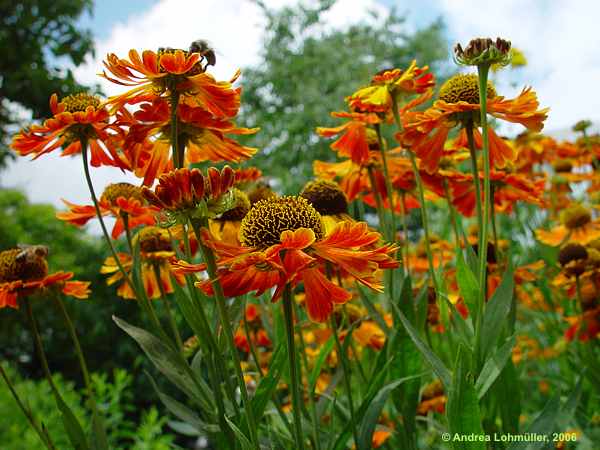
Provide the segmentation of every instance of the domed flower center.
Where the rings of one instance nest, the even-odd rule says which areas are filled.
[[[172,244],[167,230],[158,227],[151,226],[143,228],[137,235],[139,242],[141,252],[150,253],[166,251],[172,251]]]
[[[316,180],[306,184],[300,196],[308,200],[319,213],[325,215],[331,215],[347,213],[348,207],[348,201],[345,194],[336,183],[325,180]]]
[[[231,191],[233,198],[232,204],[232,208],[226,211],[221,215],[220,220],[227,221],[239,221],[243,219],[249,211],[251,207],[250,201],[245,193],[237,188],[233,188]]]
[[[116,201],[119,197],[123,197],[126,199],[133,198],[142,202],[143,198],[140,188],[132,184],[124,182],[119,183],[109,184],[105,189],[101,197],[101,201],[105,202],[113,206],[116,205]]]
[[[439,95],[439,99],[448,103],[456,103],[461,101],[473,104],[480,104],[479,91],[479,87],[478,76],[475,74],[457,74],[446,81],[441,87]],[[497,96],[495,89],[492,84],[488,80],[487,89],[487,98],[491,99]]]
[[[81,112],[85,111],[90,106],[97,110],[100,105],[101,101],[98,97],[84,93],[80,93],[71,95],[64,97],[60,102],[65,105],[65,111],[72,113],[77,112]]]
[[[22,249],[11,249],[0,252],[0,283],[9,282],[20,280],[25,281],[33,281],[42,279],[48,274],[48,266],[46,260],[47,252],[47,248],[43,246],[33,246]]]
[[[588,258],[588,252],[585,247],[579,244],[568,244],[561,248],[558,257],[558,261],[562,267],[573,261],[584,260]]]
[[[564,210],[561,214],[561,223],[565,226],[570,229],[580,228],[584,226],[591,221],[591,214],[589,210],[581,205],[576,205]]]
[[[263,200],[255,204],[242,221],[239,233],[240,241],[244,246],[263,248],[280,243],[280,236],[283,231],[290,230],[296,230],[300,228],[308,228],[313,230],[317,239],[323,238],[323,227],[320,214],[304,197],[287,196],[278,198]]]

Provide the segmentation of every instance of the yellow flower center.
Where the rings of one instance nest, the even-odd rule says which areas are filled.
[[[479,95],[479,85],[478,76],[475,74],[456,74],[445,82],[440,89],[439,99],[448,103],[456,103],[460,101],[466,102],[470,104],[479,104],[480,100]],[[494,86],[488,80],[487,89],[487,98],[491,99],[497,96]]]
[[[65,105],[65,111],[72,113],[77,112],[81,112],[85,111],[90,106],[97,110],[101,102],[99,98],[95,96],[84,93],[79,93],[77,94],[71,95],[64,97],[60,102]]]
[[[325,180],[316,180],[306,184],[300,196],[308,200],[319,213],[325,215],[331,215],[347,213],[348,207],[348,201],[345,194],[336,183]]]
[[[43,246],[33,246],[23,249],[19,248],[15,249],[11,249],[0,252],[0,283],[9,282],[20,280],[25,281],[33,281],[42,279],[48,274],[48,266],[45,258],[47,255],[47,248]]]
[[[221,215],[220,220],[227,221],[239,221],[243,219],[250,209],[251,207],[250,201],[245,193],[240,190],[236,188],[232,188],[231,192],[233,199],[231,203],[232,207]]]
[[[143,228],[136,237],[139,241],[141,252],[150,253],[168,251],[172,251],[172,246],[168,231],[158,227],[151,226]]]
[[[584,226],[591,221],[591,214],[589,210],[581,205],[575,205],[562,211],[560,218],[563,225],[570,229],[580,228]]]
[[[116,205],[116,201],[119,197],[123,197],[127,199],[132,198],[143,202],[143,198],[140,188],[132,184],[124,182],[119,183],[109,184],[105,189],[101,197],[101,201],[105,202],[113,206]]]
[[[280,243],[280,236],[283,231],[290,230],[296,230],[300,228],[308,228],[313,230],[317,239],[323,238],[323,227],[320,214],[304,197],[286,196],[278,198],[263,200],[255,204],[242,221],[239,232],[240,242],[245,246],[264,248]]]

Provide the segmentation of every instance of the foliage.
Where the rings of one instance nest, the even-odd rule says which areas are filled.
[[[27,2],[18,2],[7,0],[0,0],[0,46],[3,50],[3,55],[0,61],[0,129],[0,167],[4,165],[9,154],[5,147],[10,137],[10,129],[19,124],[19,120],[14,113],[15,105],[31,111],[34,118],[47,117],[49,113],[48,98],[51,93],[55,92],[63,95],[79,91],[83,88],[74,78],[72,70],[66,67],[71,63],[76,66],[82,63],[85,56],[94,50],[90,31],[81,28],[77,23],[77,19],[86,12],[91,13],[93,0],[31,0]],[[14,103],[10,108],[8,102]]]
[[[241,119],[245,126],[260,126],[260,132],[248,139],[250,145],[258,147],[260,152],[253,158],[253,164],[269,171],[269,176],[282,183],[282,191],[287,193],[299,191],[303,184],[312,177],[312,161],[316,159],[332,161],[335,154],[329,149],[330,141],[316,138],[315,127],[339,125],[339,120],[329,118],[329,112],[344,110],[343,98],[359,86],[367,84],[375,71],[391,67],[405,67],[415,58],[422,65],[430,64],[438,76],[443,78],[448,47],[444,38],[444,26],[440,20],[412,33],[405,20],[392,9],[386,18],[374,13],[363,22],[341,29],[330,29],[325,22],[326,13],[335,2],[330,0],[321,0],[318,7],[312,8],[300,5],[273,11],[262,5],[267,22],[260,62],[255,66],[243,70],[243,82]]]
[[[172,448],[173,436],[165,432],[166,418],[159,416],[157,410],[153,407],[143,411],[136,411],[141,418],[139,424],[133,420],[130,414],[138,408],[132,391],[133,377],[124,370],[114,370],[112,380],[105,374],[93,374],[93,382],[97,395],[97,399],[105,416],[108,427],[110,448],[126,448],[136,450],[165,450]],[[9,366],[3,366],[19,395],[48,429],[50,435],[59,449],[71,448],[49,386],[46,380],[24,380]],[[30,450],[41,446],[38,437],[18,408],[6,385],[3,381],[0,385],[0,413],[4,419],[0,424],[0,437],[3,448],[14,450]],[[60,374],[53,378],[64,398],[78,418],[86,418],[86,413],[82,405],[84,394],[75,387],[73,382],[66,381]]]

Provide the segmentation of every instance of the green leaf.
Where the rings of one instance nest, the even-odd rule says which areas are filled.
[[[92,412],[92,418],[91,439],[92,447],[97,450],[109,450],[109,446],[107,437],[106,433],[106,429],[104,421],[97,411]]]
[[[476,318],[478,311],[477,305],[480,294],[479,284],[473,272],[465,262],[462,249],[458,248],[456,253],[457,265],[457,271],[456,275],[459,291],[467,306],[471,315]]]
[[[219,426],[212,424],[207,424],[198,417],[196,413],[191,410],[186,406],[166,394],[162,393],[159,389],[151,375],[146,372],[155,391],[161,401],[170,412],[185,423],[201,433],[214,433],[219,432]]]
[[[449,371],[439,357],[433,353],[429,347],[420,337],[417,331],[399,309],[397,312],[398,316],[409,335],[419,350],[432,367],[432,368],[447,389],[451,384],[451,376]],[[393,306],[397,308],[396,305]]]
[[[175,349],[167,345],[150,333],[140,328],[134,326],[121,319],[113,316],[115,323],[128,334],[138,343],[157,369],[185,394],[196,401],[207,411],[212,411],[215,409],[205,400],[207,392],[205,398],[201,398],[198,387],[191,375],[191,370]]]
[[[502,424],[502,428],[505,433],[517,434],[519,430],[519,422],[521,411],[521,398],[519,382],[519,378],[515,367],[511,359],[509,358],[504,368],[492,388],[497,399],[503,400],[498,402]],[[502,399],[510,399],[510,401],[505,401]]]
[[[258,422],[263,415],[268,402],[272,397],[276,389],[286,363],[287,352],[282,342],[274,351],[266,376],[262,378],[251,401],[251,406],[253,410],[256,422]]]
[[[510,266],[504,274],[500,284],[495,291],[491,298],[487,303],[484,314],[481,333],[481,339],[479,360],[485,360],[485,358],[495,346],[501,333],[511,307],[514,293],[514,276],[512,268]]]
[[[253,447],[251,443],[248,439],[236,425],[226,416],[225,415],[225,419],[230,426],[236,436],[238,440],[238,443],[242,445],[241,446],[242,450],[253,450]]]
[[[560,394],[549,400],[540,414],[538,415],[527,429],[525,433],[544,435],[549,435],[556,430],[556,426],[557,420],[561,417],[566,421],[570,420],[579,402],[582,390],[582,383],[583,377],[580,377],[575,387],[562,408],[560,408]],[[515,450],[522,449],[535,450],[543,447],[548,443],[542,442],[517,442],[510,446],[508,450]]]
[[[372,436],[376,425],[384,405],[392,391],[397,387],[403,383],[407,379],[401,379],[390,383],[381,389],[369,404],[360,423],[358,431],[358,437],[359,441],[356,446],[359,448],[370,448],[372,441]]]
[[[486,392],[499,376],[512,354],[512,349],[515,344],[516,338],[512,336],[494,353],[486,360],[480,373],[475,385],[478,394],[478,398],[482,399]]]
[[[452,382],[452,386],[449,392],[447,411],[447,415],[451,436],[457,433],[460,435],[480,435],[484,434],[482,425],[477,392],[475,388],[470,366],[472,355],[464,346],[459,345],[455,367]],[[454,449],[461,450],[486,450],[485,442],[468,442],[454,441],[453,444]]]
[[[55,391],[55,397],[58,409],[60,410],[64,427],[68,435],[69,439],[75,450],[90,450],[86,439],[85,434],[81,425],[71,409],[63,400],[59,393]]]
[[[309,376],[309,391],[310,393],[314,392],[315,387],[323,365],[327,357],[331,352],[335,343],[333,335],[332,335],[321,348],[317,357],[315,361],[314,366]]]

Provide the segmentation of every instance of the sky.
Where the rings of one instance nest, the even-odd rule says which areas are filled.
[[[340,0],[326,16],[331,27],[341,27],[366,19],[366,12],[374,9],[384,13],[392,6],[405,15],[411,28],[423,26],[441,17],[447,26],[448,51],[455,42],[467,43],[472,37],[505,37],[525,53],[529,64],[517,75],[518,87],[502,85],[502,94],[512,96],[525,84],[533,86],[543,106],[552,107],[545,129],[551,132],[566,129],[582,117],[600,121],[600,91],[596,83],[600,80],[600,35],[597,31],[597,19],[600,15],[600,2],[581,0],[563,1],[541,0],[362,0]],[[92,29],[96,40],[96,55],[74,71],[81,83],[100,83],[107,95],[123,92],[124,88],[101,81],[96,75],[102,68],[102,60],[109,51],[125,57],[129,48],[152,49],[162,46],[186,49],[192,40],[205,37],[217,50],[218,63],[213,72],[218,78],[227,79],[237,68],[252,65],[259,61],[260,44],[265,22],[258,7],[250,0],[96,0],[93,17],[84,17],[81,22]],[[76,203],[89,203],[89,196],[82,174],[80,158],[61,158],[55,155],[49,155],[34,162],[21,158],[0,175],[2,187],[16,187],[25,190],[32,202],[44,202],[62,206],[60,199],[64,198]],[[108,182],[132,181],[112,167],[93,171],[94,182],[99,193]],[[297,0],[264,0],[269,7],[277,8]]]

